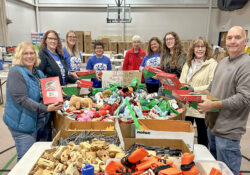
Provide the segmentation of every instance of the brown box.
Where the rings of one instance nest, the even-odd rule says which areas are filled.
[[[91,32],[89,31],[84,31],[84,41],[87,40],[91,40]]]
[[[113,52],[111,53],[117,54],[117,45],[118,47],[117,42],[110,42],[109,45],[109,50]]]
[[[65,115],[62,115],[58,113],[55,113],[54,117],[53,118],[53,124],[55,129],[58,130],[65,130],[68,125],[72,122],[75,121],[70,119]]]
[[[188,53],[190,47],[192,42],[192,40],[182,40],[181,43],[183,47],[184,52]]]
[[[118,42],[118,53],[122,53],[123,55],[124,51],[125,49],[126,51],[126,43],[124,42]]]
[[[84,40],[83,38],[84,42],[84,52],[87,53],[92,53],[92,50],[91,45],[92,47],[91,43],[92,39],[91,41],[91,32],[87,31],[84,31]]]
[[[75,133],[77,135],[81,134],[84,131],[69,131],[61,130],[61,132],[60,130],[54,138],[52,142],[51,146],[55,146],[57,145],[60,138],[64,138],[63,139],[67,138],[73,134]],[[89,132],[93,133],[97,135],[103,134],[101,135],[109,136],[116,135],[116,132],[114,131],[86,131]]]
[[[102,40],[104,47],[104,51],[109,51],[109,45],[110,39],[108,38],[102,38]]]
[[[175,139],[146,139],[128,138],[124,138],[124,140],[125,150],[129,149],[134,143],[137,143],[142,144],[146,146],[156,146],[164,148],[168,147],[182,150],[183,153],[187,153],[186,152],[190,153],[190,151],[186,144],[185,144],[183,140]]]
[[[114,127],[114,122],[108,122],[98,121],[96,122],[72,122],[67,126],[66,130],[69,131],[75,131],[92,130],[98,130],[98,131],[100,130],[109,131],[105,129],[109,128]]]
[[[141,48],[147,52],[148,48],[148,44],[150,43],[146,42],[142,42],[141,47]]]
[[[130,50],[132,47],[132,42],[126,42],[126,50]]]
[[[83,43],[83,36],[84,32],[82,31],[75,31],[75,32],[77,39],[78,46],[79,50],[83,52],[84,51],[83,48],[84,50]]]

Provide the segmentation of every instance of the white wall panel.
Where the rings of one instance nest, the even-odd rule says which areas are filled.
[[[31,32],[35,32],[36,30],[35,16],[35,12],[34,8],[26,4],[11,0],[7,0],[9,1],[6,1],[6,10],[7,16],[12,22],[12,23],[8,25],[8,29],[9,35],[10,45],[18,45],[20,42],[25,41],[31,41]]]
[[[198,36],[205,36],[206,32],[208,9],[186,8],[188,9],[180,8],[134,8],[131,13],[132,19],[132,23],[125,24],[126,27],[125,30],[126,35],[130,35],[139,34],[145,41],[149,40],[152,36],[156,36],[162,38],[166,32],[171,31],[176,31],[180,36],[182,40],[192,39]],[[106,24],[106,8],[92,9],[87,9],[83,8],[79,9],[55,8],[41,8],[40,15],[41,31],[45,31],[49,29],[54,29],[61,33],[64,36],[67,31],[71,29],[76,30],[83,30],[92,31],[92,38],[96,39],[99,35],[121,35],[122,29],[122,24]]]

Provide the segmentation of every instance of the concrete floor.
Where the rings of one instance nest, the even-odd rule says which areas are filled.
[[[14,146],[15,144],[9,131],[3,121],[4,105],[3,103],[1,106],[0,104],[0,170],[4,169],[10,170],[14,167],[16,163],[16,159],[14,156],[16,155],[16,151],[15,147],[5,151],[7,149]],[[249,117],[247,125],[247,131],[246,133],[243,137],[241,141],[241,148],[243,156],[247,157],[249,160],[242,158],[241,172],[242,171],[250,171],[250,152],[249,143],[250,143],[248,139],[250,139],[250,117]],[[4,84],[2,88],[3,88],[4,100],[5,102],[5,90],[6,84]],[[5,172],[0,171],[0,175],[7,175],[9,171]],[[250,173],[242,173],[242,175],[250,175]],[[11,159],[14,159],[14,161],[10,163]]]

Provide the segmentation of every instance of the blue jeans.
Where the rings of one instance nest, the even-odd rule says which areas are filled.
[[[9,129],[15,142],[17,153],[18,157],[17,155],[17,161],[19,161],[28,150],[33,144],[34,143],[36,142],[36,133],[30,134],[19,132],[10,128]]]
[[[233,140],[217,136],[216,136],[213,134],[212,133],[208,127],[207,133],[208,133],[209,146],[210,150],[210,151],[215,158],[219,161],[221,161],[225,163],[230,169],[232,171],[234,175],[238,175],[240,170],[241,162],[242,157],[240,149],[240,140]]]
[[[37,120],[37,132],[36,141],[52,141],[52,135],[51,118],[51,113],[41,113],[43,114],[39,114],[39,118]]]

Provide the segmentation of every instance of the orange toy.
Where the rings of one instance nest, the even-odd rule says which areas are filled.
[[[212,168],[209,174],[210,175],[222,175],[222,172],[219,170],[215,168]]]
[[[182,155],[181,162],[181,168],[183,175],[197,175],[199,174],[199,170],[198,169],[194,163],[193,161],[194,159],[194,154],[189,153],[185,153]]]

